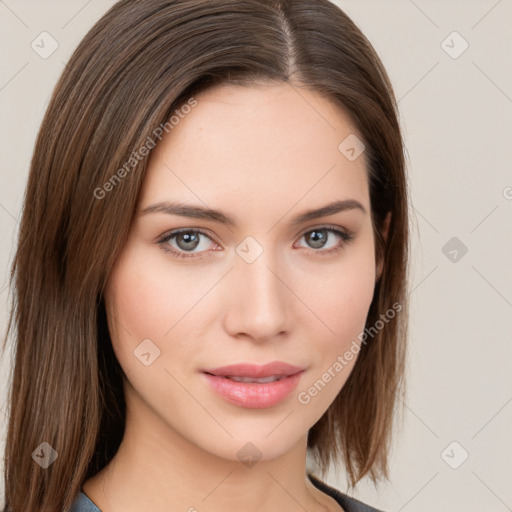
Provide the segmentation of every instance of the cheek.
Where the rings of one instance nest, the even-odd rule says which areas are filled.
[[[159,354],[160,364],[165,357],[166,341],[173,337],[180,326],[179,322],[184,318],[191,306],[190,300],[196,294],[192,292],[187,293],[191,288],[190,278],[186,279],[186,273],[174,272],[172,280],[162,274],[162,264],[160,255],[154,255],[153,251],[143,251],[139,249],[127,247],[110,277],[105,294],[112,342],[117,357],[126,374],[141,363],[134,357],[134,351],[145,340],[149,339],[155,345],[154,352]],[[178,355],[188,345],[176,343],[173,347],[173,355]]]
[[[315,313],[317,318],[313,319],[317,323],[321,320],[322,326],[317,327],[317,335],[314,339],[319,339],[326,349],[337,350],[342,349],[354,339],[364,328],[370,305],[373,298],[375,283],[375,264],[372,239],[351,248],[336,263],[308,275],[307,279],[301,279],[301,287],[298,292],[303,297],[307,297],[307,304]],[[319,337],[320,332],[325,334]]]
[[[346,382],[356,363],[361,346],[360,335],[364,330],[367,316],[373,297],[375,285],[375,263],[373,255],[373,246],[371,242],[360,246],[349,254],[327,273],[328,278],[324,277],[321,283],[312,279],[303,282],[302,294],[308,297],[308,304],[312,305],[317,317],[310,316],[307,326],[309,344],[314,342],[315,349],[313,353],[308,346],[312,359],[311,373],[304,381],[297,395],[297,400],[308,414],[304,414],[304,428],[308,428],[321,417],[334,400]]]

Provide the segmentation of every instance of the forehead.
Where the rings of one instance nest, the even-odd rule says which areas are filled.
[[[253,213],[273,205],[281,205],[277,211],[290,208],[299,201],[304,206],[339,199],[356,199],[369,208],[366,162],[363,154],[352,162],[340,151],[339,146],[342,141],[356,132],[349,118],[340,107],[318,94],[307,89],[283,83],[278,85],[241,86],[223,85],[204,91],[195,97],[197,103],[153,149],[141,195],[141,203],[146,206],[149,201],[181,200],[195,202],[201,201],[211,207],[253,208]]]

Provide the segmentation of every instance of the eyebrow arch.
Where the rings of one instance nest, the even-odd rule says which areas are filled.
[[[198,206],[193,206],[167,202],[163,201],[149,206],[140,212],[140,216],[152,213],[162,213],[212,221],[229,226],[236,227],[236,222],[233,218],[221,211]],[[291,225],[296,226],[308,221],[346,211],[357,209],[366,214],[366,210],[360,202],[353,199],[334,201],[320,208],[304,212],[292,219]]]

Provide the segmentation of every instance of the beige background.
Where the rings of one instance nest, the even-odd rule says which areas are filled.
[[[362,482],[357,497],[389,512],[451,511],[488,512],[512,510],[512,435],[511,322],[512,314],[512,172],[512,71],[510,66],[512,49],[512,0],[453,1],[401,0],[340,0],[336,2],[357,23],[376,48],[390,74],[397,93],[408,150],[413,221],[410,348],[409,391],[407,395],[404,426],[398,434],[392,457],[391,482],[376,489]],[[56,81],[77,43],[114,1],[88,0],[0,0],[1,47],[0,88],[1,129],[0,254],[0,317],[2,333],[6,327],[8,291],[6,283],[35,136]],[[2,361],[0,385],[0,439],[5,440],[5,400],[10,362],[8,356]],[[45,30],[58,42],[58,50],[43,60],[30,45]],[[332,472],[328,482],[344,490],[344,478]],[[467,450],[469,457],[456,469],[451,468],[459,463]],[[458,245],[442,247],[454,236]],[[453,59],[464,47],[466,40],[469,46],[465,52]],[[462,257],[461,243],[468,249]]]

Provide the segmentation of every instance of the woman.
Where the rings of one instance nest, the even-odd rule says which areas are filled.
[[[408,239],[407,192],[402,140],[392,88],[381,62],[366,38],[345,14],[328,0],[212,0],[121,0],[104,15],[79,44],[56,87],[38,136],[31,166],[12,277],[15,302],[11,319],[16,347],[5,460],[6,512],[43,511],[227,510],[236,507],[251,511],[376,511],[321,482],[331,463],[343,461],[351,487],[366,475],[375,481],[388,475],[387,458],[397,394],[402,388],[407,318],[406,287]],[[314,466],[306,469],[307,454]]]

